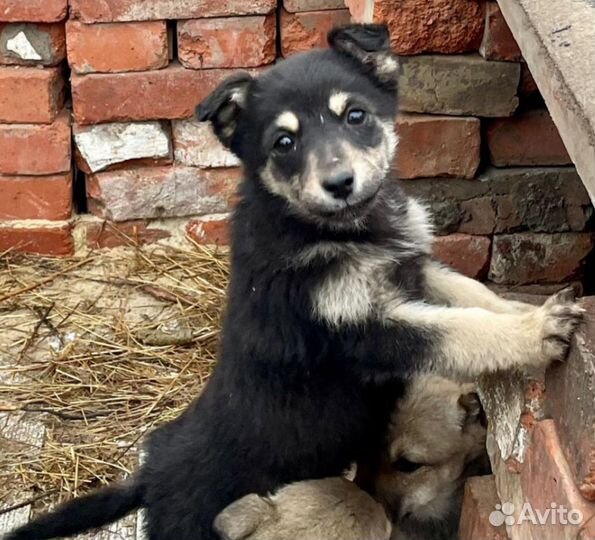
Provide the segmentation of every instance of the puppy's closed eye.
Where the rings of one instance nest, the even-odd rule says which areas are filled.
[[[412,473],[420,469],[425,464],[414,462],[404,457],[401,457],[391,463],[391,467],[396,471],[408,474]]]

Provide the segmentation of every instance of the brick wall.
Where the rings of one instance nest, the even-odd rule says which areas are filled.
[[[436,215],[436,256],[471,276],[492,281],[495,287],[546,291],[583,278],[585,261],[594,246],[589,222],[593,210],[496,3],[488,0],[347,0],[347,7],[342,0],[246,0],[190,2],[183,0],[71,0],[67,10],[67,0],[0,0],[0,200],[0,251],[11,249],[38,253],[65,254],[84,249],[189,237],[200,243],[226,243],[228,218],[240,173],[237,159],[218,144],[208,127],[191,119],[196,103],[236,68],[258,71],[282,57],[324,44],[327,29],[350,20],[388,22],[396,51],[402,55],[401,112],[396,121],[401,136],[396,166],[409,192],[426,200]],[[73,196],[73,178],[81,189]]]
[[[66,56],[65,21],[67,14],[67,0],[28,1],[12,0],[0,0],[0,253],[17,245],[28,251],[61,255],[71,253],[73,249],[71,217],[72,209],[71,119],[69,111],[65,107],[65,60]]]

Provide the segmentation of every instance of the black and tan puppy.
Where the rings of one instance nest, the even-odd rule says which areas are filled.
[[[401,378],[424,369],[468,378],[487,371],[525,365],[540,366],[564,357],[569,340],[581,316],[579,308],[562,294],[536,309],[503,301],[479,284],[444,269],[430,260],[432,237],[425,212],[415,201],[407,199],[389,175],[397,141],[393,129],[397,100],[398,61],[389,49],[389,37],[385,26],[354,26],[331,31],[329,50],[315,50],[280,62],[256,79],[247,74],[236,75],[221,84],[198,108],[199,119],[211,122],[220,140],[241,158],[245,170],[232,230],[231,278],[218,364],[201,397],[176,421],[158,429],[148,438],[146,461],[129,484],[84,497],[15,531],[10,540],[38,539],[69,535],[111,521],[141,506],[146,508],[149,540],[203,540],[213,538],[212,520],[228,504],[249,492],[264,494],[293,481],[338,475],[374,442],[387,424],[392,404],[385,396],[393,396]]]

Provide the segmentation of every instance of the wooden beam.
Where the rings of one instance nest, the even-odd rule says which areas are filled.
[[[502,12],[517,42],[580,176],[595,205],[595,0],[497,0]]]

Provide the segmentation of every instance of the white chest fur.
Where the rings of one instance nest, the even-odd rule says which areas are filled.
[[[350,256],[340,263],[332,270],[312,293],[312,302],[315,316],[335,326],[348,323],[357,323],[383,311],[383,306],[398,293],[389,283],[389,274],[397,262],[386,253],[379,253],[375,255],[363,254],[359,256]]]

